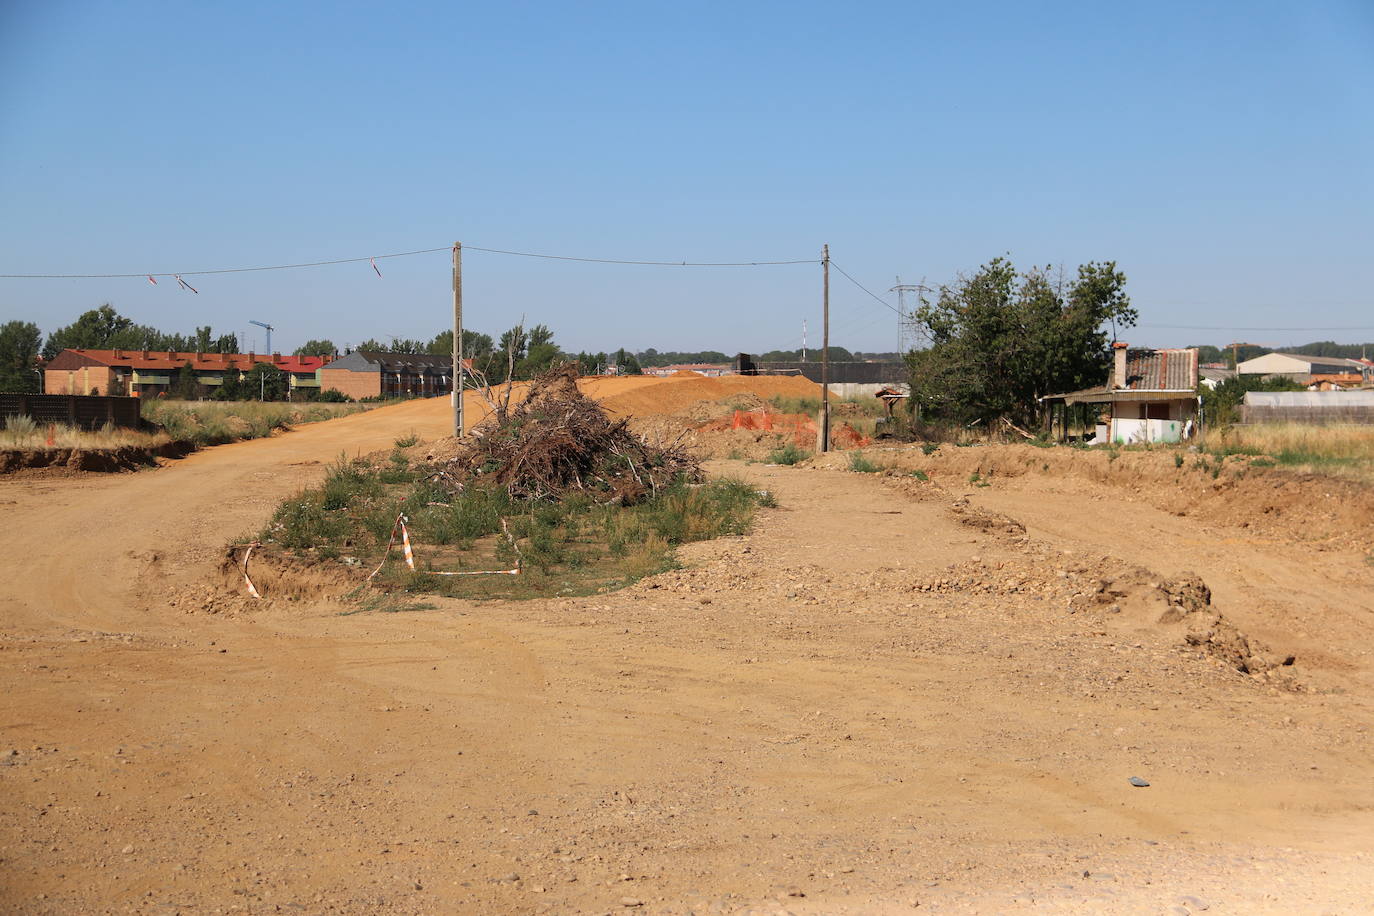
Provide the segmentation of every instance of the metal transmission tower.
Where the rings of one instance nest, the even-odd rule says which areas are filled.
[[[913,314],[907,309],[905,297],[907,293],[917,293],[919,297],[930,290],[923,281],[917,284],[903,284],[899,275],[895,286],[888,291],[898,294],[898,331],[899,351],[904,354],[915,348],[922,335]]]

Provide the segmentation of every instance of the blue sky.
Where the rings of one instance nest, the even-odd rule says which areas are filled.
[[[1374,339],[1374,5],[1365,0],[1296,3],[587,3],[235,4],[0,0],[0,274],[165,272],[291,263],[465,244],[590,257],[719,261],[814,258],[828,242],[835,262],[884,298],[897,277],[937,285],[1004,253],[1023,266],[1117,260],[1143,318],[1127,339],[1144,345]],[[820,339],[819,266],[689,269],[576,264],[469,252],[464,261],[467,325],[495,333],[519,319],[549,324],[565,349],[757,349],[798,345],[803,319]],[[137,321],[176,331],[207,323],[263,343],[249,318],[273,322],[275,348],[289,350],[309,338],[428,337],[449,324],[448,255],[443,252],[380,262],[382,280],[366,264],[190,278],[200,295],[138,280],[0,280],[0,320],[33,319],[47,332],[106,300]],[[832,341],[856,350],[896,349],[896,316],[839,276],[833,277]]]

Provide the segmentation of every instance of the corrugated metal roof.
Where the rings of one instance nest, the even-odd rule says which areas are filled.
[[[1191,391],[1196,388],[1199,376],[1198,365],[1198,351],[1194,348],[1181,349],[1149,350],[1128,350],[1125,388],[1133,390],[1168,391]]]
[[[1252,391],[1245,394],[1244,402],[1245,406],[1262,407],[1374,407],[1374,390],[1360,390],[1356,391],[1314,391],[1264,392]]]

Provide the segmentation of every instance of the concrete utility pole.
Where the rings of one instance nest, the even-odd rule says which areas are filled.
[[[822,359],[822,419],[820,432],[821,436],[820,452],[828,452],[830,435],[829,374],[829,319],[830,291],[829,277],[830,259],[827,243],[823,247],[823,336]]]
[[[462,437],[464,430],[462,343],[462,287],[461,264],[461,242],[455,242],[452,251],[453,336],[453,374],[452,395],[454,410],[454,435],[457,439]]]

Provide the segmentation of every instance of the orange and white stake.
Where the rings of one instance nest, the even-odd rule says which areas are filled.
[[[415,571],[414,555],[409,536],[404,514],[399,514],[393,526],[385,553],[379,565],[367,578],[368,583],[380,572],[397,541],[398,530],[405,560],[410,570]],[[523,559],[515,539],[511,533],[505,519],[502,519],[502,527],[516,554],[517,563],[515,568],[506,570],[458,571],[442,571],[426,570],[425,575],[444,576],[507,575],[518,575],[522,572]]]
[[[248,570],[249,559],[253,550],[258,544],[250,544],[246,550],[242,564],[242,570],[248,593],[252,598],[261,600],[261,596],[249,577]]]
[[[406,564],[414,572],[415,566],[413,553],[405,523],[405,516],[401,515],[398,520],[401,532],[403,551]]]
[[[382,569],[396,541],[397,528],[401,525],[402,514],[398,516],[391,530],[387,547],[383,557],[377,568],[368,576],[366,581],[370,582]]]

